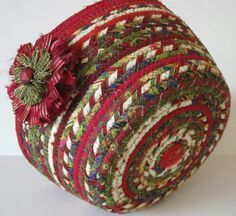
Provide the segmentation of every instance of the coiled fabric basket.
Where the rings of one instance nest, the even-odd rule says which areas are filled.
[[[30,44],[21,45],[10,71],[12,82],[7,89],[16,115],[16,127],[19,143],[23,153],[30,163],[40,172],[57,185],[84,200],[109,211],[123,213],[154,204],[172,192],[195,172],[213,150],[221,137],[229,116],[230,98],[229,90],[221,73],[207,50],[187,25],[178,17],[157,0],[104,0],[85,8],[65,21],[48,34],[41,36],[34,45]]]

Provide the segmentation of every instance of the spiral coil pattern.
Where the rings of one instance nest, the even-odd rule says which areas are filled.
[[[17,132],[22,151],[31,164],[59,186],[77,196],[93,204],[114,212],[125,212],[153,204],[162,199],[190,177],[205,160],[214,149],[222,134],[226,125],[229,113],[230,99],[228,87],[214,61],[204,46],[185,23],[158,1],[150,0],[134,0],[130,1],[118,0],[104,0],[89,7],[69,19],[53,31],[52,35],[59,35],[70,39],[68,43],[72,51],[78,54],[78,73],[80,77],[80,87],[65,111],[51,123],[35,128],[26,122],[17,124]],[[38,138],[38,142],[31,144],[29,137],[32,133]],[[80,22],[84,16],[86,20]]]

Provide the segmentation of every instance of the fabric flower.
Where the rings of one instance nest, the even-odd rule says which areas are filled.
[[[10,74],[12,78],[12,82],[8,89],[9,96],[12,101],[14,111],[18,120],[22,122],[26,121],[33,125],[38,125],[48,123],[59,114],[64,111],[71,97],[71,93],[75,89],[76,83],[76,79],[73,73],[73,69],[75,68],[75,58],[71,52],[66,42],[65,42],[60,39],[53,39],[51,35],[50,34],[39,37],[34,46],[29,43],[21,46],[18,51],[16,58],[10,70]]]

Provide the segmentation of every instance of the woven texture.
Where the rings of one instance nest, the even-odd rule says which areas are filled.
[[[28,161],[41,173],[57,185],[84,200],[109,211],[123,213],[154,204],[168,195],[189,178],[206,159],[213,150],[221,137],[229,116],[230,98],[229,90],[221,73],[207,50],[187,25],[160,2],[155,0],[103,0],[92,5],[71,17],[37,42],[38,46],[31,46],[32,53],[36,53],[39,48],[47,51],[40,54],[40,58],[33,54],[31,64],[25,61],[27,53],[25,48],[18,53],[24,55],[15,62],[12,72],[16,78],[16,84],[9,89],[9,94],[14,102],[13,106],[16,113],[16,130],[21,149]],[[25,85],[34,85],[43,81],[49,90],[41,89],[34,90],[41,94],[40,105],[29,106],[31,101],[39,102],[38,98],[22,95],[14,88],[25,88]],[[66,42],[66,52],[60,52],[62,45],[55,49],[58,40]],[[58,84],[72,87],[73,91],[63,91],[58,89]],[[43,69],[49,75],[37,78]],[[49,82],[45,82],[52,71],[56,71]],[[42,68],[38,69],[38,62],[45,58]],[[60,61],[54,58],[55,54],[60,56]],[[23,106],[23,99],[29,103]],[[53,58],[49,59],[51,51]],[[49,63],[54,66],[48,68]],[[52,94],[54,98],[50,104]],[[33,70],[37,72],[32,76]],[[73,59],[67,57],[72,55]]]

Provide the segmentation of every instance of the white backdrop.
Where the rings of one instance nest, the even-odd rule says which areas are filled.
[[[85,6],[94,2],[94,0],[77,0],[72,1],[64,0],[0,0],[0,136],[1,140],[0,149],[0,155],[17,155],[21,154],[20,150],[17,143],[14,127],[14,117],[9,99],[8,99],[5,86],[9,83],[8,69],[16,53],[17,48],[22,44],[29,42],[33,42],[39,37],[40,33],[47,33],[67,18]],[[163,0],[164,3],[178,15],[182,17],[189,25],[199,37],[209,50],[221,69],[228,83],[231,90],[232,100],[231,114],[228,126],[222,139],[214,154],[236,155],[236,144],[235,140],[236,126],[236,85],[235,54],[233,53],[236,49],[236,44],[235,40],[236,36],[236,15],[235,11],[236,5],[236,0]]]

